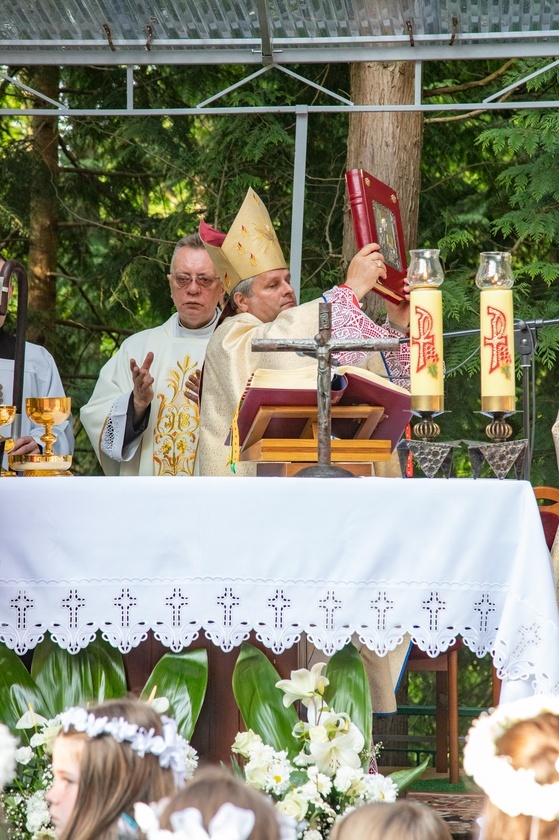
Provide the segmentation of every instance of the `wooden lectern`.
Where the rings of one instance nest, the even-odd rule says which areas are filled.
[[[257,476],[291,476],[305,467],[318,463],[318,406],[260,406],[241,449],[240,460],[244,462],[257,462]],[[391,456],[391,444],[389,440],[375,440],[369,439],[385,413],[382,406],[361,405],[357,406],[335,406],[331,406],[331,417],[334,429],[343,421],[343,427],[353,436],[342,439],[332,439],[331,444],[331,462],[342,467],[357,476],[373,476],[372,461],[388,461]],[[265,437],[268,427],[272,420],[294,420],[304,420],[299,437],[287,438]]]

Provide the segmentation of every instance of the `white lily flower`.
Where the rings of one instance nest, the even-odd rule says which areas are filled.
[[[345,765],[357,770],[361,764],[359,755],[364,745],[364,739],[358,728],[351,724],[349,733],[337,736],[326,742],[310,742],[307,761],[316,763],[319,771],[331,776],[335,774],[338,768]]]
[[[308,707],[317,693],[322,695],[329,681],[326,677],[322,676],[322,670],[326,667],[326,663],[316,663],[310,671],[307,669],[299,669],[291,672],[291,679],[281,680],[276,683],[276,687],[284,691],[285,695],[283,699],[284,706],[287,707],[297,700],[301,700],[303,704]]]

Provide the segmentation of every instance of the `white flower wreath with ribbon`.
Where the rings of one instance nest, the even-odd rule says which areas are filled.
[[[143,803],[135,803],[134,814],[135,821],[145,836],[149,840],[248,840],[255,826],[255,815],[253,811],[241,808],[230,803],[223,803],[209,823],[207,832],[204,827],[202,815],[198,809],[191,807],[172,813],[169,818],[173,830],[161,829],[159,819],[161,814],[168,802],[168,798],[152,806]],[[297,824],[294,820],[277,813],[280,840],[297,840]]]
[[[97,717],[83,707],[72,707],[60,714],[59,718],[64,732],[68,732],[70,725],[75,731],[85,733],[92,739],[106,734],[111,735],[118,743],[127,742],[140,757],[150,754],[157,756],[161,768],[170,768],[173,772],[177,785],[182,785],[187,777],[191,776],[197,764],[196,752],[178,732],[176,722],[171,718],[161,714],[162,734],[158,735],[152,727],[148,730],[122,718]]]
[[[166,840],[171,837],[177,840],[248,840],[255,823],[255,816],[253,812],[236,806],[230,803],[226,803],[220,807],[208,825],[208,832],[204,828],[202,815],[198,809],[190,807],[183,810],[175,812],[170,815],[170,820],[173,830],[161,829],[159,823],[157,809],[143,803],[137,803],[134,807],[134,816],[136,822],[148,840]]]
[[[496,743],[505,732],[518,722],[531,719],[545,713],[550,713],[559,717],[559,697],[539,695],[504,704],[475,720],[468,734],[464,754],[464,770],[487,795],[493,805],[511,817],[522,815],[535,817],[548,822],[559,819],[559,783],[539,784],[532,769],[514,769],[508,756],[498,755]],[[555,765],[559,774],[559,754]]]

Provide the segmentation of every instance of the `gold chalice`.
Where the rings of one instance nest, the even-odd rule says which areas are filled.
[[[56,440],[56,436],[52,431],[53,426],[61,424],[70,416],[71,406],[71,399],[66,397],[47,397],[45,398],[27,398],[26,403],[26,412],[28,416],[34,423],[45,427],[45,434],[40,437],[44,445],[44,450],[42,454],[26,454],[10,456],[9,461],[12,468],[19,471],[23,471],[29,476],[59,475],[65,474],[71,465],[72,455],[58,455],[53,452],[53,445]]]
[[[0,427],[12,424],[15,418],[17,409],[15,406],[0,405]],[[4,441],[4,453],[6,454],[10,452],[14,445],[14,441],[13,438],[6,438],[0,434],[0,444]],[[16,474],[12,471],[3,469],[0,464],[0,475],[3,477],[14,477]]]

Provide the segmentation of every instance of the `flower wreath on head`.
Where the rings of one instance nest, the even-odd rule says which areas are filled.
[[[147,840],[197,840],[248,840],[255,826],[255,815],[253,811],[241,808],[228,802],[223,804],[217,811],[208,824],[208,831],[204,828],[202,814],[197,808],[191,807],[172,813],[169,818],[173,830],[161,829],[159,821],[160,813],[169,801],[164,799],[161,803],[151,806],[144,803],[136,803],[134,807],[134,818]],[[280,840],[295,840],[297,834],[295,821],[277,813]]]
[[[539,695],[504,704],[475,720],[468,734],[464,754],[464,770],[486,794],[493,805],[511,817],[522,815],[534,817],[549,822],[559,819],[559,783],[541,784],[536,781],[534,770],[524,768],[514,769],[509,756],[497,754],[497,741],[513,726],[521,721],[533,719],[542,714],[549,713],[559,717],[559,697]],[[559,753],[555,765],[559,774]]]
[[[95,738],[106,734],[111,735],[118,743],[127,742],[140,757],[150,754],[157,756],[161,768],[171,768],[178,786],[183,785],[186,778],[191,776],[197,764],[197,753],[178,732],[176,722],[165,715],[161,715],[162,735],[157,734],[153,727],[148,730],[121,717],[109,718],[105,716],[98,717],[83,707],[72,707],[58,715],[63,730],[66,734],[71,726],[77,732],[84,733],[90,738]]]

